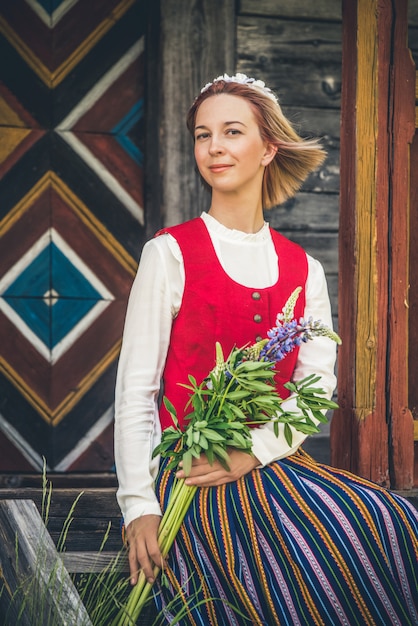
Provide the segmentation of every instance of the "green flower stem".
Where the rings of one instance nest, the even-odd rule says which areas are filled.
[[[171,492],[167,508],[162,518],[159,529],[158,538],[161,551],[164,558],[167,556],[195,494],[197,487],[186,485],[183,480],[177,480]],[[141,571],[137,583],[131,592],[126,606],[117,617],[112,626],[132,626],[136,623],[143,608],[149,596],[152,586]],[[156,566],[154,569],[154,579],[159,574],[160,568]]]
[[[220,416],[222,412],[223,406],[226,400],[230,389],[232,385],[232,384],[236,382],[239,386],[241,386],[239,380],[236,376],[234,372],[232,370],[231,374],[231,378],[228,384],[224,390],[224,392],[221,398],[217,414],[218,418]]]

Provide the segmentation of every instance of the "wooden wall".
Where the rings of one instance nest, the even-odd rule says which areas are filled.
[[[237,70],[252,75],[260,76],[278,95],[284,112],[304,137],[321,137],[329,156],[323,166],[306,181],[300,193],[294,198],[265,215],[272,226],[299,243],[311,254],[322,262],[327,275],[335,322],[337,314],[337,302],[339,186],[339,141],[341,86],[341,5],[333,0],[323,0],[314,3],[304,1],[288,2],[284,0],[242,0],[237,19]]]
[[[299,196],[265,214],[272,226],[303,245],[305,249],[323,263],[328,279],[335,321],[337,313],[339,150],[339,129],[341,74],[341,6],[334,0],[323,0],[313,3],[303,0],[290,3],[286,0],[242,0],[237,5],[231,0],[192,2],[185,0],[161,0],[160,76],[151,79],[161,122],[160,129],[159,155],[150,145],[149,164],[159,162],[160,178],[155,180],[155,167],[147,178],[149,187],[147,216],[149,232],[162,224],[173,224],[198,214],[208,206],[209,197],[203,189],[194,170],[191,141],[185,129],[185,116],[194,96],[205,83],[223,73],[242,72],[261,79],[277,92],[284,110],[303,136],[320,136],[329,154],[324,166],[307,180]],[[156,200],[161,181],[161,197]]]

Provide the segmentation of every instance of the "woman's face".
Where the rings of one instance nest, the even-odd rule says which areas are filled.
[[[200,174],[212,188],[213,192],[226,193],[235,193],[259,188],[260,194],[264,169],[274,156],[271,146],[262,140],[257,122],[250,105],[244,98],[227,94],[219,94],[208,98],[202,102],[197,112],[195,126],[195,158]]]

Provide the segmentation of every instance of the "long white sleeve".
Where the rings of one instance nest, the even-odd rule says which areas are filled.
[[[184,271],[181,253],[175,240],[169,235],[163,235],[147,243],[144,247],[138,271],[130,294],[117,376],[115,400],[115,457],[119,488],[116,495],[127,525],[135,518],[148,513],[161,513],[154,491],[154,482],[158,468],[159,458],[152,459],[152,452],[161,437],[157,405],[161,378],[169,345],[172,322],[180,308],[184,285]],[[228,274],[237,282],[260,288],[274,284],[277,279],[277,259],[267,226],[262,233],[248,236],[225,229],[204,214],[204,219],[220,260]],[[317,338],[300,347],[294,379],[299,380],[312,372],[322,375],[321,383],[330,398],[335,386],[334,368],[335,344],[327,338]],[[306,317],[312,316],[331,326],[331,317],[328,294],[322,266],[308,255],[308,278],[306,288]],[[283,436],[276,438],[268,424],[252,432],[254,454],[263,465],[293,453],[306,437],[295,432],[292,449],[287,445]]]
[[[132,287],[127,310],[124,333],[117,374],[115,397],[115,460],[119,486],[117,497],[127,525],[135,518],[145,514],[160,514],[160,508],[154,492],[154,479],[158,468],[159,458],[152,459],[152,451],[159,442],[161,436],[157,404],[161,378],[169,342],[172,319],[170,282],[161,248],[154,240],[144,247],[136,277]]]

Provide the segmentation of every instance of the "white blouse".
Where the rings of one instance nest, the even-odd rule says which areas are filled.
[[[115,398],[115,459],[119,488],[116,496],[127,526],[136,517],[146,514],[162,514],[154,490],[154,482],[159,464],[159,458],[152,459],[152,451],[160,440],[161,432],[158,414],[158,399],[162,374],[169,345],[172,322],[180,309],[184,286],[184,269],[182,255],[177,243],[171,235],[165,234],[151,240],[145,244],[128,303],[123,339],[118,368]],[[201,217],[206,225],[218,257],[224,269],[233,280],[245,286],[260,289],[273,285],[278,279],[278,261],[268,224],[255,234],[228,229],[204,212]],[[336,384],[334,372],[336,353],[335,343],[326,337],[319,337],[301,345],[293,378],[298,381],[312,373],[322,376],[320,383],[330,399]],[[293,429],[292,447],[288,446],[282,432],[276,437],[269,423],[251,431],[254,455],[263,465],[288,456],[296,451],[307,436]],[[307,254],[308,264],[305,317],[314,317],[332,328],[332,320],[326,281],[322,265]],[[289,399],[285,405],[291,410],[297,410],[295,400]]]

